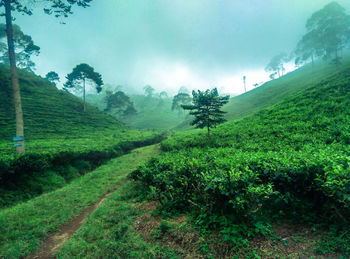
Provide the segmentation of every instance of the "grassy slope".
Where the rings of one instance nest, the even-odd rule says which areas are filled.
[[[12,205],[20,201],[26,200],[44,192],[60,187],[72,179],[99,165],[108,159],[118,156],[129,149],[147,144],[153,143],[158,133],[134,130],[129,128],[114,118],[88,104],[86,114],[83,110],[82,100],[53,86],[46,80],[31,73],[19,71],[24,116],[26,147],[26,155],[17,156],[12,140],[15,132],[15,117],[8,69],[0,65],[0,207]]]
[[[152,157],[157,156],[159,152],[158,146],[151,146],[135,150],[130,154],[114,159],[92,172],[80,178],[75,180],[70,184],[63,188],[50,193],[45,194],[29,201],[8,209],[0,210],[0,258],[18,258],[29,254],[39,248],[42,240],[52,232],[56,232],[65,223],[80,213],[83,209],[96,202],[105,194],[116,189],[125,182],[126,175],[143,163]]]
[[[160,197],[173,208],[180,205],[174,202],[179,197],[187,197],[192,185],[200,190],[200,194],[195,198],[196,206],[202,206],[217,183],[225,182],[227,169],[233,172],[242,172],[242,177],[237,180],[240,184],[249,172],[248,167],[261,166],[268,171],[276,170],[276,178],[284,178],[286,171],[290,170],[290,177],[298,178],[304,169],[320,166],[320,170],[327,159],[340,159],[333,161],[336,170],[348,166],[338,161],[346,162],[350,149],[346,147],[350,142],[349,128],[350,122],[350,71],[346,66],[341,71],[331,74],[315,86],[289,97],[276,105],[241,120],[226,123],[213,130],[212,142],[208,144],[205,131],[200,130],[185,134],[181,133],[177,137],[164,141],[163,148],[175,152],[168,152],[159,168],[149,168],[144,184],[149,183],[155,174],[154,187],[164,186],[165,190]],[[172,228],[164,229],[164,237],[154,236],[150,243],[146,243],[134,229],[134,219],[142,213],[132,205],[137,202],[131,186],[127,185],[122,190],[115,193],[90,217],[86,223],[65,245],[56,255],[60,258],[98,258],[102,257],[131,258],[178,258],[191,257],[194,251],[198,257],[219,258],[282,258],[317,257],[319,253],[325,253],[330,257],[348,256],[347,239],[349,235],[347,229],[337,232],[338,237],[329,236],[324,232],[306,225],[285,224],[280,226],[276,223],[287,216],[280,218],[276,215],[270,218],[274,223],[275,229],[283,229],[274,233],[279,236],[255,237],[247,247],[243,245],[246,233],[236,233],[235,224],[222,223],[228,225],[225,232],[221,232],[219,238],[216,233],[223,229],[216,229],[212,236],[200,236],[198,230],[191,233],[191,240],[182,241],[186,232],[181,229],[177,237]],[[154,234],[162,227],[157,220],[145,226],[152,228],[148,231]],[[182,254],[180,250],[165,250],[156,244],[160,241],[168,247],[187,248]],[[201,189],[202,177],[205,172],[209,173],[207,185],[209,190]],[[221,188],[217,198],[225,200],[225,186]],[[204,225],[216,218],[214,212],[211,217],[203,219]],[[233,202],[238,192],[232,190],[228,195]],[[185,204],[185,209],[196,210],[191,204]],[[235,246],[227,240],[238,240]],[[323,242],[330,246],[326,248],[319,246]],[[191,170],[196,178],[192,183]],[[166,177],[174,173],[174,179]],[[302,215],[292,214],[295,219]],[[216,225],[222,227],[218,221],[214,221]],[[153,189],[152,196],[158,195]],[[329,165],[327,172],[333,170]],[[256,166],[249,162],[257,162]],[[308,154],[308,148],[313,149]],[[219,205],[219,211],[224,208]],[[338,249],[343,244],[343,250]],[[227,238],[226,242],[221,241]]]
[[[121,120],[126,124],[131,127],[138,129],[152,129],[165,130],[173,128],[183,121],[184,117],[177,111],[171,111],[172,99],[170,98],[161,99],[157,98],[149,98],[143,95],[130,95],[130,99],[132,100],[137,111],[137,115],[127,118]],[[103,94],[98,95],[91,95],[87,96],[87,100],[93,105],[97,107],[101,110],[104,110],[106,105],[103,100],[104,98]]]
[[[349,140],[350,98],[350,93],[349,89],[350,85],[350,65],[346,65],[331,73],[329,71],[326,76],[319,77],[319,81],[316,82],[307,89],[292,95],[284,99],[280,102],[256,113],[239,120],[230,121],[223,124],[212,130],[216,143],[212,143],[213,145],[234,147],[244,150],[277,150],[289,146],[295,149],[299,149],[307,143],[316,144],[327,144],[341,142],[348,144]],[[192,132],[200,132],[203,134],[187,134],[190,137],[186,139],[185,135],[181,133],[176,141],[170,141],[176,144],[175,148],[183,149],[185,146],[208,145],[200,140],[205,132],[205,130],[198,130]],[[266,146],[266,141],[270,142],[273,141],[274,145]]]
[[[169,129],[174,127],[180,123],[184,118],[175,111],[171,110],[172,103],[172,99],[168,98],[161,100],[157,98],[153,98],[149,99],[147,97],[140,95],[132,95],[131,98],[135,104],[135,107],[138,112],[137,116],[125,121],[127,125],[129,125],[132,127],[140,129]]]
[[[297,93],[303,90],[318,84],[319,82],[328,77],[333,73],[337,71],[338,68],[333,65],[321,61],[316,63],[314,67],[310,64],[300,68],[278,79],[270,81],[257,88],[250,91],[244,94],[231,98],[229,103],[222,108],[228,113],[224,116],[229,120],[234,120],[239,119],[275,104],[287,97]],[[187,129],[191,127],[189,125],[191,120],[189,119],[175,127],[178,129]],[[346,59],[341,67],[349,67],[350,59]]]
[[[309,64],[286,75],[279,79],[270,81],[259,87],[242,95],[232,98],[229,104],[225,106],[224,110],[227,111],[227,119],[231,120],[238,119],[272,105],[277,103],[286,97],[299,92],[318,83],[336,71],[338,67],[322,62],[320,62],[313,67]],[[349,66],[350,62],[348,60],[342,65],[345,67]]]
[[[47,81],[31,73],[20,71],[20,82],[24,117],[25,133],[26,139],[39,139],[46,138],[50,135],[71,135],[78,136],[83,135],[87,132],[110,129],[125,128],[122,124],[112,117],[100,111],[92,106],[88,105],[88,112],[84,113],[81,99],[56,88]],[[11,140],[15,131],[15,119],[12,95],[12,91],[10,87],[10,79],[8,69],[0,65],[0,139],[5,140]]]
[[[350,66],[346,65],[320,79],[307,89],[288,97],[274,105],[242,119],[225,123],[212,130],[211,140],[207,140],[205,129],[180,133],[164,141],[161,146],[167,152],[159,158],[134,173],[135,178],[142,180],[142,184],[152,186],[152,195],[162,200],[165,208],[173,208],[177,206],[179,211],[196,211],[200,207],[202,211],[210,211],[202,216],[204,225],[212,220],[212,224],[229,233],[232,229],[219,218],[230,218],[239,226],[246,224],[239,217],[247,213],[252,216],[251,221],[264,223],[289,220],[330,227],[330,235],[310,248],[320,253],[341,254],[346,257],[350,255],[348,226],[346,222],[350,214]],[[227,234],[227,238],[239,239],[234,235]],[[245,229],[242,236],[247,239]],[[195,201],[195,206],[187,200]],[[261,257],[263,251],[258,250]]]

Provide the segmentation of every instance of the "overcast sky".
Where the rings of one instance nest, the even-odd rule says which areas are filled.
[[[58,72],[64,83],[64,76],[71,71],[74,66],[80,63],[87,63],[101,73],[105,83],[124,86],[125,91],[141,91],[146,84],[152,85],[158,92],[164,90],[175,94],[182,84],[190,89],[204,89],[216,86],[224,93],[238,94],[243,91],[242,76],[246,75],[249,89],[255,83],[267,80],[269,75],[263,70],[271,57],[283,51],[291,52],[305,31],[305,23],[312,13],[323,7],[330,0],[121,0],[94,0],[88,9],[75,8],[72,16],[63,20],[66,24],[60,24],[59,20],[44,14],[40,9],[36,10],[33,16],[18,16],[16,21],[25,33],[31,35],[36,44],[41,47],[41,54],[35,61],[37,65],[37,73],[43,76],[51,70]],[[350,0],[339,0],[338,2],[350,10]]]

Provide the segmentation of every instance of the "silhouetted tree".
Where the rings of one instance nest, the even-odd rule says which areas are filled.
[[[132,116],[136,114],[137,112],[132,101],[130,99],[124,92],[120,91],[113,93],[107,90],[105,99],[107,106],[105,110],[105,111],[110,113],[114,115],[120,119],[124,118],[128,116]]]
[[[86,112],[86,102],[85,98],[86,94],[86,83],[90,83],[90,84],[94,85],[98,93],[102,90],[103,80],[102,82],[102,77],[99,73],[95,72],[93,68],[87,64],[83,63],[76,66],[71,73],[66,76],[67,81],[64,85],[65,89],[74,88],[77,90],[83,89],[83,98],[84,112]]]
[[[16,58],[16,63],[17,67],[33,72],[35,64],[31,59],[32,55],[38,56],[40,52],[40,47],[34,44],[33,40],[32,40],[31,36],[24,34],[21,29],[18,25],[13,25],[13,37],[15,46],[16,54],[15,52]],[[6,43],[2,41],[0,41],[0,54],[1,52],[0,60],[2,63],[9,64],[9,56],[8,47]],[[0,24],[0,40],[2,40],[6,39],[6,24]]]
[[[348,42],[350,37],[350,16],[346,14],[345,10],[341,5],[336,2],[331,2],[323,8],[312,15],[307,21],[306,26],[307,31],[298,44],[295,52],[297,57],[296,61],[296,65],[304,63],[311,59],[312,63],[315,58],[321,57],[327,60],[333,57],[333,61],[337,64],[340,62],[340,58],[339,54]]]
[[[284,64],[287,60],[287,54],[285,53],[280,53],[272,58],[267,66],[266,65],[265,71],[268,72],[273,72],[274,75],[278,74],[279,77],[283,76],[284,70],[285,72]],[[270,77],[271,79],[271,76]]]
[[[150,98],[153,97],[154,92],[155,90],[152,86],[148,85],[147,85],[142,89],[144,89],[145,95]]]
[[[14,37],[14,31],[12,21],[13,21],[12,12],[16,12],[25,15],[33,15],[32,9],[34,8],[35,3],[43,3],[43,0],[32,0],[28,1],[16,0],[0,0],[0,8],[4,6],[4,12],[0,15],[5,16],[6,24],[6,31],[8,50],[11,73],[11,82],[13,91],[13,95],[16,119],[16,136],[24,136],[24,129],[22,105],[18,75],[16,64],[15,46]],[[72,14],[72,6],[75,5],[82,7],[88,7],[91,0],[45,0],[46,7],[43,9],[46,14],[52,14],[56,17],[66,17],[70,14]],[[25,147],[24,140],[17,143],[21,144],[16,147],[17,153],[25,153]]]
[[[202,128],[207,127],[208,137],[210,136],[210,128],[215,127],[220,124],[226,121],[223,117],[225,112],[221,111],[221,107],[229,101],[229,96],[222,96],[224,97],[219,96],[218,92],[216,88],[212,90],[200,91],[201,90],[196,91],[192,91],[193,99],[192,98],[193,105],[182,105],[183,109],[190,111],[190,115],[196,116],[195,117],[191,124],[196,126],[196,128]]]
[[[60,77],[59,76],[56,72],[52,71],[51,71],[47,73],[45,77],[48,81],[49,81],[54,85],[56,86],[56,82],[59,82],[60,81]]]
[[[184,115],[184,111],[182,107],[182,105],[187,105],[191,104],[192,100],[191,96],[187,93],[179,92],[181,93],[179,93],[173,97],[172,105],[171,109],[173,110],[171,111],[178,110],[180,114],[180,112],[183,111],[183,115]]]

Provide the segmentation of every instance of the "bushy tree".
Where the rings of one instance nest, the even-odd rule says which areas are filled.
[[[226,113],[220,110],[223,105],[229,102],[229,96],[221,96],[220,97],[216,87],[212,90],[200,91],[201,90],[196,91],[192,91],[193,100],[192,98],[193,105],[182,105],[183,109],[190,111],[190,115],[192,115],[195,117],[191,124],[196,126],[196,128],[202,128],[207,127],[208,137],[210,136],[210,128],[216,127],[217,125],[222,123],[226,121],[222,116]]]
[[[93,0],[48,0],[44,1],[40,0],[32,0],[28,1],[18,0],[0,0],[0,8],[4,6],[4,13],[0,14],[1,16],[5,16],[6,24],[6,32],[9,60],[11,72],[11,82],[12,86],[16,120],[16,136],[20,136],[24,137],[24,129],[22,105],[16,62],[14,35],[13,21],[12,12],[16,12],[25,15],[33,15],[32,11],[36,3],[45,3],[44,12],[51,15],[52,14],[56,17],[66,17],[70,14],[72,14],[72,6],[76,5],[84,8],[89,6],[89,3]],[[16,148],[17,153],[24,153],[25,149],[24,140],[19,142],[19,144]]]
[[[33,40],[32,40],[31,36],[24,34],[19,26],[14,24],[13,27],[13,37],[15,46],[16,54],[15,52],[16,58],[16,66],[23,69],[33,72],[35,64],[31,59],[32,55],[38,56],[40,52],[40,47],[34,44]],[[0,24],[0,54],[1,52],[0,60],[2,63],[9,64],[9,56],[8,47],[6,43],[4,42],[6,38],[6,24]]]
[[[296,49],[296,65],[304,63],[311,59],[312,63],[315,58],[321,57],[327,60],[332,59],[336,63],[340,63],[340,51],[348,44],[350,37],[350,17],[342,6],[336,2],[331,2],[323,8],[312,15],[308,20],[306,24],[306,33],[299,42]]]
[[[103,83],[101,74],[95,72],[93,68],[87,64],[83,63],[76,66],[71,73],[70,73],[66,76],[67,81],[64,85],[65,88],[68,89],[74,88],[76,90],[82,90],[83,92],[83,102],[84,112],[86,112],[86,85],[87,83],[93,85],[96,89],[98,94],[102,89],[102,87]]]
[[[182,107],[182,105],[187,105],[191,104],[192,100],[191,96],[187,93],[179,92],[178,94],[173,97],[172,105],[171,109],[173,110],[171,111],[177,110],[179,111],[179,115],[181,111],[184,111]],[[184,116],[184,113],[183,114]]]
[[[59,82],[60,81],[60,77],[59,76],[56,72],[52,71],[51,71],[47,73],[45,77],[48,81],[49,81],[54,85],[56,86],[56,82]]]
[[[134,106],[134,104],[130,99],[124,92],[120,91],[115,92],[115,93],[108,91],[107,90],[105,99],[107,106],[105,110],[105,111],[110,113],[120,119],[123,119],[129,116],[137,115],[136,114],[137,112]]]
[[[148,85],[146,85],[143,89],[145,93],[146,96],[150,98],[153,97],[154,92],[155,90],[152,86]]]

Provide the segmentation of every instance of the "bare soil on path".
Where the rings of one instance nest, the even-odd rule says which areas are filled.
[[[30,258],[37,259],[41,259],[54,258],[53,253],[64,245],[64,243],[68,241],[72,236],[83,224],[87,216],[91,215],[113,192],[110,192],[101,197],[101,199],[96,203],[91,205],[80,213],[80,214],[62,226],[60,232],[52,234],[44,240],[41,250],[40,250],[34,254],[28,256],[25,258],[32,259]]]

